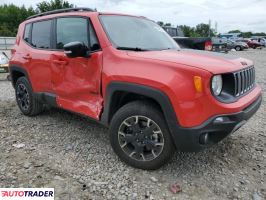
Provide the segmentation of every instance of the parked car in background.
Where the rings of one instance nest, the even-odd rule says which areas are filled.
[[[226,44],[227,39],[223,39],[218,37],[212,37],[212,51],[219,52],[223,52],[227,53],[228,52],[227,43]]]
[[[0,73],[8,73],[8,64],[9,60],[7,56],[3,51],[0,55]]]
[[[250,40],[253,41],[257,42],[263,46],[266,47],[266,39],[264,38],[255,38],[257,39],[253,38]]]
[[[231,39],[235,40],[239,38],[240,37],[242,37],[242,34],[240,33],[223,33],[225,34],[220,34],[219,36],[220,38]]]
[[[227,47],[229,50],[234,49],[237,51],[243,51],[244,49],[248,49],[249,47],[247,44],[247,43],[239,41],[234,41],[229,39],[229,40],[226,41],[227,45]]]
[[[175,27],[166,26],[162,28],[179,44],[181,48],[185,48],[201,50],[206,50],[211,51],[212,49],[212,42],[210,37],[184,37],[184,34],[182,30],[178,27],[175,28]]]
[[[181,47],[182,48],[186,48],[200,50],[204,50],[211,51],[212,49],[212,43],[211,38],[207,38],[203,37],[202,38],[186,37],[173,37],[173,38]]]
[[[245,39],[239,39],[235,41],[238,42],[243,42],[247,43],[247,45],[251,48],[255,49],[259,47],[263,47],[262,46],[259,42],[255,41],[250,40],[252,39],[247,39],[243,38]]]

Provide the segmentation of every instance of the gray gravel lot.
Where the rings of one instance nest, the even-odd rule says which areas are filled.
[[[229,52],[255,61],[257,81],[264,91],[264,98],[261,108],[256,114],[246,125],[217,145],[198,153],[176,153],[172,161],[157,171],[145,171],[132,168],[121,162],[112,150],[108,140],[108,130],[89,120],[61,110],[53,109],[47,111],[36,117],[26,117],[21,114],[15,102],[14,93],[11,83],[5,80],[6,75],[0,74],[0,187],[55,187],[56,199],[194,199],[251,199],[258,200],[266,199],[266,105],[265,101],[266,79],[266,49],[261,50],[250,50],[242,52]],[[174,194],[169,191],[169,185],[177,182],[181,187],[181,192]]]

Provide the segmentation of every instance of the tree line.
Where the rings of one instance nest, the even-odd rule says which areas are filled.
[[[266,33],[262,32],[255,33],[249,32],[242,32],[239,30],[232,30],[227,33],[240,33],[242,37],[246,38],[250,38],[252,36],[266,36]]]
[[[211,37],[215,36],[219,36],[221,34],[216,33],[214,29],[210,29],[208,24],[201,23],[201,24],[196,25],[196,27],[192,27],[185,25],[181,25],[177,26],[183,31],[185,37],[207,37],[210,35]],[[255,32],[257,33],[249,32],[242,32],[239,30],[232,30],[227,33],[240,33],[242,37],[246,38],[250,38],[252,36],[266,36],[266,33],[262,32]],[[165,23],[161,21],[158,21],[160,22],[156,22],[161,26],[171,26],[171,23]]]
[[[25,20],[30,16],[43,12],[49,11],[57,9],[67,8],[71,8],[75,6],[74,5],[67,2],[68,1],[60,0],[53,0],[49,1],[43,1],[37,4],[36,10],[32,7],[27,8],[24,6],[20,6],[20,7],[13,4],[8,4],[0,5],[0,36],[5,36],[12,37],[16,36],[19,24]]]
[[[210,29],[208,24],[200,23],[202,24],[199,24],[195,27],[191,27],[186,25],[182,25],[178,26],[183,32],[185,37],[208,37],[210,35],[211,37],[215,36],[216,33],[215,33],[214,29]],[[161,26],[171,26],[171,23],[165,23],[161,21],[156,22]]]
[[[43,12],[49,11],[57,9],[69,8],[73,8],[75,6],[67,1],[61,0],[51,0],[49,1],[43,1],[37,4],[35,9],[32,7],[27,8],[24,6],[17,6],[13,4],[8,4],[0,5],[0,36],[8,36],[12,37],[16,36],[17,30],[20,23],[25,20],[30,16]],[[209,29],[209,24],[199,23],[196,27],[192,27],[185,25],[181,25],[179,26],[184,33],[184,36],[189,37],[207,37],[210,35],[211,37],[217,35],[214,29]],[[262,33],[242,32],[239,30],[233,30],[228,33],[241,33],[242,37],[261,36],[266,36],[266,33]],[[158,24],[161,26],[171,26],[171,23],[165,23],[159,20]]]

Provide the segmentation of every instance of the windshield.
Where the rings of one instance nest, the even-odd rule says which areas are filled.
[[[143,18],[127,16],[109,15],[101,15],[100,18],[104,28],[112,43],[117,49],[128,50],[134,50],[138,51],[145,50],[158,50],[175,49],[179,49],[179,47],[175,41],[157,24],[149,20]]]

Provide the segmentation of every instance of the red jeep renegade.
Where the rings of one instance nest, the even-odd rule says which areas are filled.
[[[111,145],[121,160],[135,167],[145,169],[156,169],[166,163],[176,149],[183,151],[197,151],[218,142],[241,127],[258,109],[261,103],[261,88],[255,84],[255,70],[252,61],[242,58],[202,51],[180,49],[176,43],[162,28],[152,21],[142,17],[108,13],[102,13],[86,8],[75,8],[52,11],[33,16],[20,24],[10,63],[10,72],[15,90],[17,103],[22,113],[28,116],[36,115],[43,111],[44,105],[50,105],[84,115],[100,122],[109,128]]]

